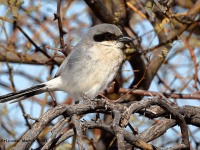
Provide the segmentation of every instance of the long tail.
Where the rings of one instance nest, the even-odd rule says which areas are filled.
[[[14,102],[22,100],[38,94],[40,94],[46,91],[47,91],[46,84],[42,83],[43,84],[39,84],[35,86],[22,90],[18,92],[6,94],[7,95],[0,96],[0,103],[2,103],[10,101]]]

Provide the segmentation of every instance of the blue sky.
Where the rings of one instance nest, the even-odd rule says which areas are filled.
[[[146,36],[142,36],[142,45],[145,47],[150,47],[158,44],[158,39],[152,29],[154,28],[146,21],[141,24],[139,24],[134,27],[134,31],[140,35],[142,35],[147,32],[152,31],[148,34]],[[25,70],[27,74],[33,75],[36,77],[41,77],[43,81],[47,81],[48,73],[48,68],[44,66],[33,65],[15,64],[10,64],[15,71],[23,71]],[[34,117],[40,117],[40,112],[41,106],[36,103],[34,103],[28,100],[22,101],[22,102],[25,107],[25,111],[29,114]],[[9,116],[17,121],[24,122],[21,112],[17,104],[1,104],[3,108],[6,105],[9,112]],[[34,85],[38,83],[22,78],[24,77],[14,75],[14,80],[17,90],[21,90]],[[46,1],[41,1],[41,3],[44,13],[47,14],[46,11],[53,19],[53,13],[56,13],[56,1],[50,1],[47,4]],[[70,17],[73,14],[75,14],[83,10],[85,6],[84,2],[79,2],[71,8],[67,12],[66,16]],[[176,56],[171,62],[176,64],[179,63],[190,63],[189,54],[185,54],[185,56],[188,56],[187,59],[182,56]],[[179,106],[187,105],[191,105],[200,106],[199,101],[189,100],[178,100]],[[162,91],[163,87],[158,87],[157,80],[156,76],[151,85],[149,90],[154,91],[158,91],[165,92]],[[78,17],[80,20],[84,20],[86,24],[90,25],[91,22],[86,13],[84,13]],[[62,92],[57,92],[57,99],[60,103],[65,97],[66,99],[67,94]],[[0,82],[10,83],[9,77],[5,75],[0,75]],[[168,79],[173,79],[173,74],[170,70],[170,68],[166,68],[166,75]],[[19,133],[18,136],[26,130],[24,127],[16,126],[15,130]],[[79,38],[75,31],[72,31],[75,37],[73,44],[74,45],[76,44]],[[6,90],[2,87],[0,87],[0,95],[7,94],[5,93],[11,92]],[[181,68],[180,67],[179,71],[187,75],[189,69]],[[171,137],[175,137],[173,131],[168,131],[165,136]],[[134,72],[130,71],[124,73],[124,76],[132,76]],[[6,64],[2,63],[0,65],[0,69],[7,70]],[[132,70],[127,62],[124,66],[125,70]],[[51,39],[46,39],[46,44],[53,45]],[[77,26],[76,22],[71,22],[71,27],[72,25],[75,29]],[[169,56],[172,55],[176,48],[173,48],[169,54]],[[141,127],[141,131],[145,129],[145,128],[151,124]],[[181,46],[182,42],[178,42],[175,46]],[[180,82],[177,81],[175,87],[179,87]],[[53,70],[53,75],[57,71],[58,67]],[[151,46],[148,42],[151,37]],[[128,87],[129,82],[123,86]],[[178,57],[179,57],[180,62],[176,62]],[[44,97],[44,94],[42,94],[38,97]],[[197,128],[192,127],[191,130],[195,130]],[[3,7],[2,10],[0,5],[0,10],[4,11]],[[26,6],[26,0],[23,5]],[[84,28],[85,32],[88,28]],[[183,92],[187,93],[190,91],[185,91]],[[45,107],[46,111],[49,107]],[[200,136],[198,132],[196,136]],[[11,26],[8,23],[7,27]],[[163,71],[165,69],[163,66],[162,69]],[[141,117],[145,121],[147,120]],[[0,14],[4,14],[3,12]],[[199,59],[198,57],[198,61],[200,61]],[[174,127],[177,128],[179,127]]]

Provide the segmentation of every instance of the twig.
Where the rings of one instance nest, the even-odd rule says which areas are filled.
[[[152,141],[157,138],[164,134],[168,129],[176,125],[176,120],[174,119],[169,119],[161,118],[160,121],[146,130],[138,135],[138,137],[145,141],[145,142],[149,142]]]
[[[140,52],[141,54],[145,54],[154,50],[158,49],[158,48],[170,43],[171,43],[179,38],[177,37],[180,36],[185,30],[189,28],[192,24],[186,24],[185,26],[184,24],[177,34],[172,35],[169,39],[164,42],[160,43],[158,44],[160,45],[157,45],[151,48],[141,51]]]
[[[186,38],[185,43],[185,44],[188,49],[190,53],[190,55],[194,65],[194,72],[195,70],[194,77],[194,85],[193,85],[196,90],[199,91],[198,88],[197,84],[198,80],[198,66],[197,61],[195,56],[193,47],[189,44],[189,41],[192,35],[192,34],[196,28],[196,26],[199,24],[196,24],[193,28],[188,37]]]
[[[112,124],[115,135],[117,139],[118,150],[125,150],[125,146],[124,139],[123,131],[122,127],[118,126],[120,125],[121,113],[115,109],[114,112],[114,117],[113,122]]]
[[[169,104],[165,101],[161,100],[160,97],[157,97],[153,99],[148,101],[143,101],[136,103],[131,104],[128,108],[122,115],[121,126],[123,126],[127,125],[129,119],[131,114],[143,108],[146,108],[150,106],[151,105],[158,105],[164,109],[165,110],[169,112],[176,120],[178,124],[181,128],[182,136],[182,143],[189,147],[190,146],[189,143],[188,128],[184,119],[182,115]],[[165,98],[164,96],[161,98]]]
[[[180,127],[181,128],[182,136],[182,144],[185,144],[189,150],[190,145],[188,132],[188,128],[186,124],[185,120],[182,115],[165,101],[164,101],[160,99],[156,99],[156,103],[164,109],[168,111],[176,120],[176,121]],[[165,98],[164,96],[161,98]]]
[[[152,145],[145,142],[135,136],[124,130],[123,129],[123,133],[122,133],[124,137],[125,140],[131,144],[134,145],[139,148],[143,150],[156,150],[157,148]],[[85,122],[83,125],[84,127],[89,129],[98,128],[106,131],[114,135],[115,135],[115,133],[111,126],[103,123],[99,121],[97,122]]]
[[[23,115],[25,118],[35,120],[37,123],[39,120],[39,119],[31,116],[28,114],[23,114]]]
[[[154,99],[150,99],[147,101],[148,100],[144,100],[137,102],[136,102],[132,104],[123,112],[121,120],[120,125],[121,126],[123,127],[127,125],[130,117],[132,113],[133,114],[135,112],[136,112],[141,109],[150,107],[154,101]]]
[[[53,149],[51,148],[55,147],[56,143],[57,143],[58,139],[55,139],[56,135],[58,135],[58,133],[69,120],[69,118],[65,118],[67,119],[62,119],[57,123],[56,124],[53,128],[52,131],[53,133],[47,142],[42,148],[41,150]],[[58,137],[60,137],[59,135]]]
[[[135,86],[134,84],[134,87],[128,92],[122,96],[117,100],[113,101],[116,103],[120,103],[119,102],[123,101],[124,98],[129,94],[136,89],[145,78],[149,64],[150,64],[150,60],[146,66],[145,70],[142,77],[138,82]]]
[[[20,100],[18,103],[20,108],[22,112],[23,115],[24,113],[24,119],[26,123],[26,125],[27,125],[30,130],[32,126],[31,125],[28,120],[28,116],[27,118],[25,110],[21,102]],[[16,92],[15,84],[14,83],[13,78],[12,69],[9,64],[10,63],[6,62],[7,67],[8,67],[10,79],[13,90]],[[36,137],[36,139],[41,146],[41,143],[38,139],[38,137]]]
[[[77,143],[79,147],[79,150],[84,150],[85,149],[83,143],[83,134],[82,127],[80,121],[78,121],[78,116],[77,115],[73,115],[72,117],[72,121],[75,127],[75,131],[76,135]]]
[[[170,148],[165,149],[167,150],[181,150],[186,149],[187,150],[189,148],[184,144],[178,144]]]
[[[53,105],[54,107],[57,106],[57,102],[55,98],[49,90],[47,88],[47,90],[53,101]]]
[[[12,88],[14,91],[15,93],[16,91],[15,85],[13,80],[12,69],[7,61],[6,64],[8,68],[9,73],[9,77],[12,87]],[[19,100],[19,103],[18,103],[22,112],[22,114],[26,114],[26,113],[23,106],[21,102]],[[24,119],[26,123],[26,124],[30,130],[31,126],[26,117],[24,117]]]
[[[141,16],[141,18],[146,19],[148,18],[139,10],[129,2],[126,2],[126,3],[130,8]]]
[[[14,23],[15,25],[21,32],[29,41],[32,45],[33,43],[33,45],[36,49],[37,50],[41,52],[43,54],[48,58],[50,59],[52,57],[48,55],[50,54],[47,53],[36,44],[24,31],[18,24],[16,21]],[[59,65],[53,58],[52,62],[57,65],[59,66]]]
[[[64,37],[63,39],[64,34],[67,34],[67,32],[63,30],[62,26],[61,13],[60,15],[61,5],[61,0],[57,0],[57,14],[54,14],[54,20],[58,20],[58,25],[60,37],[61,50],[62,48],[61,52],[66,56],[67,56],[69,52],[66,51],[65,46],[66,48],[64,41]]]
[[[63,142],[67,139],[71,137],[75,134],[74,131],[74,129],[71,129],[67,131],[61,134],[60,133],[60,137],[56,143],[56,145],[58,145]]]
[[[182,99],[200,99],[200,94],[198,93],[185,94],[179,93],[174,93],[158,92],[160,93],[166,97],[168,98],[172,98],[177,99],[177,98]],[[154,91],[140,90],[133,90],[130,92],[131,89],[120,88],[119,91],[119,93],[127,94],[126,93],[137,95],[148,96],[155,96],[159,93]],[[110,94],[109,90],[108,93]]]

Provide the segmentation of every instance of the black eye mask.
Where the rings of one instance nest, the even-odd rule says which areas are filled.
[[[104,32],[106,33],[97,34],[93,36],[94,41],[98,42],[107,41],[117,40],[118,38],[119,37],[114,34],[109,32]]]

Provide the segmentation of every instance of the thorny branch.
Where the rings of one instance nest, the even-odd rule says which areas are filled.
[[[62,97],[64,101],[60,106],[59,102],[52,103],[51,97],[46,94],[44,100],[39,97],[32,97],[31,99],[42,107],[40,117],[36,117],[31,113],[29,114],[22,101],[18,104],[25,119],[23,123],[27,129],[23,135],[18,136],[14,131],[15,126],[22,128],[23,125],[15,122],[19,116],[13,116],[5,117],[12,112],[5,105],[1,105],[0,112],[1,116],[0,121],[2,133],[0,133],[0,139],[3,139],[5,133],[14,138],[21,137],[11,146],[14,149],[26,149],[30,148],[33,142],[38,143],[38,149],[53,149],[56,147],[62,146],[69,141],[68,139],[73,138],[71,145],[72,149],[78,147],[79,149],[90,148],[97,149],[100,143],[106,149],[132,149],[136,148],[145,149],[189,149],[190,147],[194,149],[199,149],[199,141],[195,138],[196,130],[191,130],[188,136],[188,125],[200,127],[200,109],[197,100],[200,100],[199,61],[199,41],[200,27],[199,22],[200,4],[200,0],[195,1],[189,0],[166,0],[140,1],[131,0],[127,1],[121,0],[94,0],[76,1],[72,0],[66,1],[57,0],[57,11],[54,18],[58,23],[52,20],[54,12],[48,11],[43,11],[47,8],[37,4],[33,1],[27,0],[27,6],[13,1],[2,3],[7,8],[6,15],[0,15],[1,25],[0,48],[0,61],[3,62],[0,69],[0,87],[6,90],[12,91],[16,91],[18,87],[18,80],[14,77],[17,75],[32,83],[45,81],[43,76],[31,72],[31,74],[26,70],[20,70],[22,64],[30,64],[39,66],[47,66],[50,79],[55,65],[59,66],[65,57],[53,52],[59,48],[67,56],[69,52],[66,47],[74,45],[65,41],[73,38],[76,43],[75,33],[78,38],[82,33],[82,29],[98,23],[112,23],[118,25],[123,31],[127,35],[134,39],[127,47],[125,55],[126,61],[132,66],[126,70],[139,70],[129,77],[121,75],[126,69],[121,71],[116,78],[114,86],[107,89],[103,94],[112,101],[105,99],[91,101],[87,99],[81,103],[72,105],[65,105],[73,103],[71,98]],[[172,128],[177,134],[177,140],[168,140],[165,136],[165,132]],[[65,15],[78,4],[81,4],[81,9],[74,11],[70,15]],[[189,99],[191,107],[187,105],[179,107],[179,102],[184,102]],[[160,136],[164,139],[158,148],[155,142]],[[139,118],[148,118],[148,123],[138,123]],[[147,124],[148,126],[142,133],[140,127]],[[152,83],[159,89],[148,89]],[[16,68],[11,66],[14,64],[21,64]],[[40,142],[42,138],[47,139],[46,142]],[[36,110],[33,104],[30,111]],[[89,19],[81,18],[86,14]],[[57,100],[56,94],[52,93],[53,97]],[[45,106],[54,106],[47,110]],[[97,113],[98,119],[92,119]],[[66,40],[64,36],[68,30]],[[127,89],[122,86],[128,84]],[[175,130],[174,126],[181,127]],[[148,61],[149,56],[152,56],[150,61]],[[167,145],[164,141],[170,141]],[[42,110],[46,110],[44,114]],[[92,139],[88,138],[92,135]]]
[[[60,14],[61,10],[61,0],[57,0],[57,14],[54,14],[54,20],[58,20],[58,25],[60,37],[61,50],[62,48],[61,52],[66,56],[67,56],[69,52],[67,50],[66,52],[66,47],[67,47],[64,42],[64,36],[67,32],[63,30],[62,26],[61,13]]]
[[[134,102],[129,106],[124,106],[123,104],[113,103],[107,100],[103,99],[96,99],[91,101],[87,99],[83,103],[71,105],[60,105],[50,109],[44,114],[33,124],[31,129],[26,132],[26,133],[20,140],[14,149],[27,149],[31,144],[48,124],[54,119],[63,114],[66,119],[61,119],[51,130],[53,133],[51,137],[42,149],[49,148],[54,142],[54,146],[55,145],[67,139],[73,135],[77,135],[81,139],[77,139],[78,144],[80,149],[83,149],[83,140],[81,140],[83,138],[85,131],[91,128],[99,128],[107,131],[116,136],[118,144],[118,148],[124,149],[125,141],[134,145],[142,149],[146,149],[145,146],[149,147],[149,149],[153,149],[154,146],[146,143],[145,141],[150,141],[156,138],[161,135],[167,130],[171,127],[177,124],[181,127],[183,138],[182,144],[189,148],[188,133],[186,123],[192,124],[191,122],[187,122],[188,118],[193,118],[194,116],[183,116],[183,108],[176,106],[170,106],[167,102],[162,99],[165,97],[155,97],[138,102]],[[172,119],[165,119],[157,124],[156,124],[142,133],[137,137],[127,132],[124,127],[127,123],[124,123],[124,120],[129,123],[130,116],[135,112],[139,112],[145,109],[145,117],[156,118],[158,117],[155,111],[153,116],[149,116],[150,111],[147,108],[151,109],[152,105],[156,105],[163,109],[165,116],[166,118],[170,118],[170,114],[172,117]],[[104,113],[103,109],[109,110],[109,114],[114,114],[113,122],[109,125],[105,123],[101,120],[93,121],[93,127],[89,126],[87,121],[83,121],[80,123],[79,117],[83,117],[82,115],[98,111]],[[69,120],[72,115],[72,121],[76,128],[73,133],[69,128],[67,133],[61,134],[65,127],[64,126]],[[189,106],[184,113],[190,114]],[[148,133],[152,135],[148,139],[145,135]],[[29,139],[29,142],[23,142],[22,139]],[[156,135],[154,131],[156,128],[157,130]],[[198,113],[200,119],[200,109]],[[163,128],[159,128],[160,125]],[[57,135],[58,139],[55,139]],[[198,124],[200,125],[200,120]],[[113,126],[110,128],[109,126]],[[177,122],[174,121],[177,120]],[[122,122],[122,124],[119,123]]]
[[[78,144],[80,150],[84,150],[85,149],[83,143],[83,137],[82,124],[79,120],[78,122],[78,116],[74,115],[72,117],[72,121],[75,127],[74,129],[77,136],[76,135],[77,140],[77,144]]]
[[[49,58],[50,60],[51,56],[36,44],[28,35],[18,24],[19,24],[17,21],[13,23],[15,24],[15,25],[21,32],[30,42],[32,44],[33,44],[37,52],[38,51],[39,51],[43,54],[48,58]],[[54,64],[59,65],[54,59],[52,60]]]

